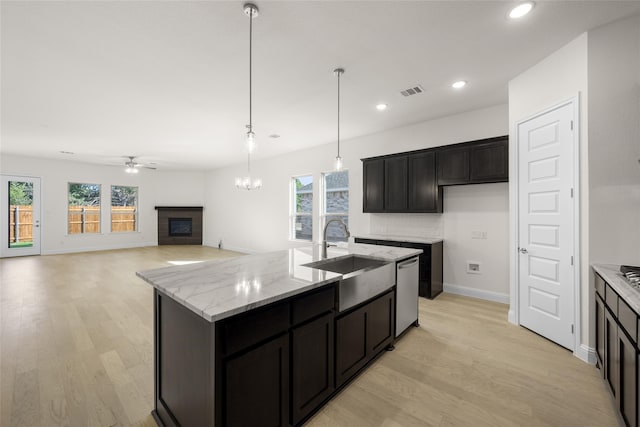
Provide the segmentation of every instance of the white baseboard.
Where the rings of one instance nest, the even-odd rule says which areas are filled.
[[[509,295],[501,293],[474,288],[466,287],[447,283],[443,283],[443,288],[444,292],[466,296],[505,304],[509,304]]]
[[[595,365],[596,361],[596,354],[595,349],[584,344],[581,344],[574,353],[574,355],[585,362],[590,364]]]
[[[510,309],[508,313],[508,321],[511,323],[515,325],[518,325],[518,322],[517,322],[515,310],[511,309]]]
[[[126,249],[132,248],[153,246],[157,246],[157,242],[140,242],[120,244],[106,245],[95,246],[85,247],[80,247],[49,250],[44,250],[40,253],[43,255],[50,255],[63,254],[85,252],[89,252],[109,250]]]
[[[237,252],[245,254],[253,254],[260,253],[257,251],[244,248],[232,246],[226,246],[224,244],[221,250],[225,250]]]

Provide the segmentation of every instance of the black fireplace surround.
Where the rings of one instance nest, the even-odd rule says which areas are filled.
[[[158,213],[158,245],[202,245],[202,225],[203,221],[202,216],[203,207],[171,206],[155,206]]]

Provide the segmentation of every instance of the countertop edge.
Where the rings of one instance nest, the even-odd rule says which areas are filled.
[[[640,292],[632,287],[623,277],[619,271],[620,266],[611,264],[591,264],[592,269],[603,278],[622,299],[640,316]]]

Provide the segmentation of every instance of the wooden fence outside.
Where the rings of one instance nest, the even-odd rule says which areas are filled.
[[[69,229],[69,234],[92,233],[100,233],[100,221],[101,209],[99,206],[70,206],[68,223]],[[136,231],[137,227],[137,210],[135,206],[111,206],[111,232],[129,232]]]
[[[33,242],[33,213],[32,206],[22,205],[10,205],[9,226],[10,234],[9,239],[9,243]]]
[[[68,234],[95,233],[100,233],[100,221],[101,209],[99,206],[69,206],[68,211]],[[9,225],[10,233],[10,243],[33,242],[33,211],[32,206],[20,205],[10,205]],[[111,206],[111,232],[131,232],[137,230],[137,210],[135,206],[123,206],[125,207]]]

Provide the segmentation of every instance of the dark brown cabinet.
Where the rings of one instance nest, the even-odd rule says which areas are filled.
[[[363,159],[363,213],[441,213],[443,209],[441,186],[467,184],[508,182],[508,136],[492,138],[410,152],[401,153],[373,158]]]
[[[385,170],[384,163],[384,159],[375,159],[371,160],[363,161],[363,212],[384,212],[384,200],[385,196],[384,183],[384,174]]]
[[[408,212],[442,213],[442,189],[437,185],[436,168],[436,153],[434,151],[412,155],[408,157]]]
[[[407,156],[395,156],[384,160],[385,169],[384,204],[384,210],[387,212],[407,212],[408,181],[407,180]]]
[[[438,185],[452,185],[485,183],[504,182],[508,181],[508,137],[504,136],[443,147],[438,151],[437,165],[438,173]]]
[[[469,183],[479,183],[502,182],[508,180],[508,138],[506,138],[472,144],[469,150]]]
[[[469,147],[463,146],[461,147],[441,148],[437,154],[437,169],[438,177],[437,181],[438,185],[450,185],[465,184],[469,183]]]
[[[334,314],[327,314],[309,323],[292,330],[291,337],[292,379],[292,412],[293,424],[299,423],[326,399],[334,390]]]
[[[224,401],[222,418],[224,426],[253,426],[257,425],[282,426],[290,425],[288,415],[289,403],[289,335],[283,335],[247,352],[224,361],[222,369],[224,377],[223,381],[224,385],[222,397]],[[250,402],[250,411],[247,403]]]
[[[386,156],[381,158],[363,159],[363,213],[404,213],[408,212],[421,213],[433,213],[442,212],[442,191],[436,184],[436,163],[435,150],[398,155]]]
[[[614,398],[624,424],[629,427],[637,427],[639,402],[638,387],[640,383],[640,375],[638,367],[640,362],[640,356],[638,352],[637,337],[639,319],[637,313],[631,309],[624,299],[618,296],[611,286],[607,283],[596,272],[595,277],[595,289],[596,353],[599,366],[603,376]]]
[[[343,315],[336,319],[336,387],[339,387],[351,378],[363,367],[393,341],[393,336],[395,313],[395,301],[393,292],[388,292],[365,305],[355,309]]]
[[[405,247],[419,249],[423,251],[419,256],[419,296],[432,299],[443,292],[443,243],[442,241],[431,244],[414,242],[402,242],[355,237],[355,243],[370,244],[397,247]]]

